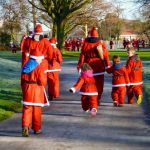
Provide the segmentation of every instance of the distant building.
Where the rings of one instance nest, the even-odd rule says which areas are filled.
[[[124,39],[124,38],[129,40],[138,38],[138,34],[133,30],[132,25],[136,20],[126,20],[125,18],[124,23],[124,25],[121,32],[120,37],[120,39]]]
[[[120,35],[120,39],[124,39],[124,38],[129,40],[138,38],[138,34],[134,33],[136,32],[130,31],[122,31]]]

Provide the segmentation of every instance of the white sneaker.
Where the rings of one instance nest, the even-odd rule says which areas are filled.
[[[94,117],[95,117],[97,113],[97,109],[96,108],[92,108],[90,114],[91,112],[91,116]]]

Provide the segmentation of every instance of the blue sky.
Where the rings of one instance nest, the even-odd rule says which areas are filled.
[[[139,5],[133,2],[135,0],[113,0],[117,3],[115,4],[119,4],[119,6],[122,6],[120,7],[124,9],[123,13],[123,17],[127,19],[131,19],[129,20],[133,19],[137,19],[135,18],[139,17],[139,11],[138,7]]]

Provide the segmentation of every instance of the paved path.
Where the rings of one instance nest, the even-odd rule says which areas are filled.
[[[95,118],[90,117],[89,114],[84,113],[81,108],[80,101],[80,96],[77,94],[72,94],[68,92],[68,89],[75,83],[78,76],[76,70],[75,66],[75,62],[71,61],[69,63],[64,61],[62,69],[63,69],[61,75],[61,97],[55,101],[51,102],[51,107],[44,108],[43,115],[43,134],[36,136],[31,131],[30,138],[25,138],[21,137],[21,112],[16,114],[10,119],[4,121],[0,123],[0,150],[62,150],[144,150],[150,148],[150,115],[147,110],[145,101],[141,106],[133,105],[126,105],[122,108],[117,108],[113,107],[112,102],[110,95],[111,88],[110,86],[111,76],[106,75],[105,82],[105,87],[101,105],[99,108],[97,117]]]

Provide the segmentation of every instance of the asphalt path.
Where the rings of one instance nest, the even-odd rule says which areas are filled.
[[[105,85],[101,103],[98,110],[97,116],[94,118],[89,115],[89,114],[82,111],[80,101],[80,95],[77,93],[73,94],[68,92],[68,89],[77,81],[78,75],[76,68],[76,61],[64,61],[62,65],[62,71],[60,74],[60,86],[61,96],[53,101],[51,101],[50,107],[45,107],[43,110],[43,116],[42,125],[43,133],[39,135],[34,135],[31,129],[30,132],[30,137],[25,138],[21,136],[21,112],[16,113],[13,117],[4,121],[0,123],[0,150],[63,150],[144,150],[150,148],[150,114],[147,108],[147,105],[145,101],[139,106],[135,104],[131,105],[127,104],[123,107],[113,107],[113,105],[110,94],[111,92],[111,76],[106,74],[105,77]]]

